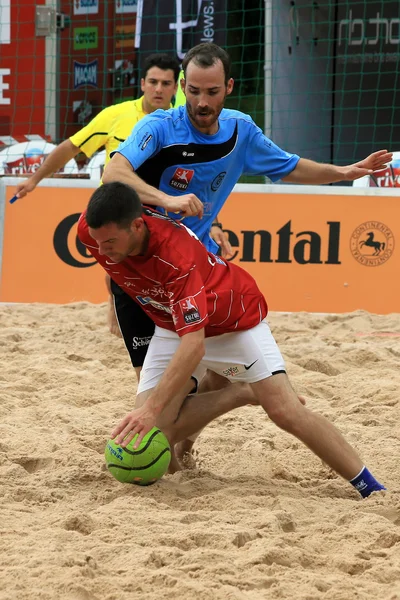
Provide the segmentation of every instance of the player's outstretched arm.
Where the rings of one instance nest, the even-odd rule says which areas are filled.
[[[51,151],[39,169],[30,177],[16,187],[16,194],[18,198],[22,198],[35,189],[35,188],[41,180],[52,175],[66,164],[70,160],[76,156],[81,151],[68,139],[67,139]]]
[[[158,206],[164,208],[166,211],[180,213],[183,217],[194,216],[198,215],[200,219],[203,214],[203,203],[193,194],[185,194],[177,196],[171,196],[144,182],[134,171],[130,162],[120,153],[116,152],[105,168],[102,178],[104,184],[118,181],[129,185],[135,189],[139,196],[142,203],[152,206]]]
[[[295,168],[290,174],[282,179],[286,182],[304,184],[323,184],[334,183],[342,181],[352,181],[372,173],[373,171],[383,169],[392,159],[392,154],[386,150],[380,150],[370,155],[361,161],[347,166],[339,166],[319,163],[306,159],[301,158],[298,162]]]
[[[137,448],[145,434],[154,427],[158,416],[172,400],[190,378],[205,354],[204,336],[204,329],[185,334],[182,338],[181,342],[159,382],[143,406],[129,413],[118,425],[111,434],[111,438],[115,439],[116,443],[126,447],[137,432],[139,434],[134,447]]]

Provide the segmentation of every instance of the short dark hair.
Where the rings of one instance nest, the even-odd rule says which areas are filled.
[[[165,53],[158,53],[156,54],[152,54],[147,57],[144,62],[142,72],[142,78],[145,79],[148,72],[152,67],[157,67],[163,70],[167,70],[171,69],[174,73],[175,84],[178,80],[180,71],[180,67],[179,63],[177,59]]]
[[[182,63],[182,67],[186,79],[186,70],[188,65],[192,60],[198,67],[207,68],[212,66],[219,60],[221,61],[224,69],[225,80],[225,84],[227,84],[230,77],[231,65],[231,59],[227,52],[219,46],[210,42],[206,42],[199,44],[188,51],[185,56]]]
[[[86,221],[89,227],[93,229],[97,229],[107,224],[114,223],[121,229],[125,229],[129,228],[133,220],[141,216],[143,212],[142,204],[136,191],[130,186],[120,182],[111,182],[98,187],[92,195],[88,204],[86,215]]]

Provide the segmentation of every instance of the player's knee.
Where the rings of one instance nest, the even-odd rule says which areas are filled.
[[[292,402],[287,403],[283,402],[281,403],[277,403],[269,407],[264,407],[270,419],[280,428],[285,431],[294,435],[298,434],[301,428],[301,424],[303,419],[303,406],[297,402],[297,405]]]

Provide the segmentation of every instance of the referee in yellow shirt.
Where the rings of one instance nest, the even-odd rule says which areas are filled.
[[[40,168],[30,177],[16,187],[17,198],[22,198],[28,193],[34,190],[41,180],[52,175],[78,154],[82,151],[88,158],[104,146],[106,150],[105,165],[110,159],[110,155],[130,134],[136,123],[146,115],[158,109],[167,109],[171,107],[171,102],[177,91],[178,79],[180,72],[180,66],[176,59],[166,54],[152,54],[145,60],[141,82],[141,89],[144,95],[134,101],[127,101],[113,105],[104,109],[86,126],[56,147],[48,156]],[[120,334],[114,311],[113,297],[110,286],[110,279],[106,276],[106,283],[109,294],[108,324],[111,332],[116,335]],[[180,102],[185,103],[184,95]],[[175,102],[176,107],[180,104]]]
[[[40,168],[28,179],[16,187],[17,198],[21,198],[34,189],[43,178],[49,177],[56,172],[79,153],[84,152],[87,158],[105,145],[106,155],[105,165],[109,161],[111,153],[128,137],[136,123],[146,115],[158,109],[167,109],[171,107],[171,102],[177,91],[177,85],[180,69],[178,61],[166,54],[154,54],[149,56],[145,62],[141,82],[141,89],[144,95],[136,100],[128,101],[113,105],[104,109],[86,126],[56,147],[48,156]]]

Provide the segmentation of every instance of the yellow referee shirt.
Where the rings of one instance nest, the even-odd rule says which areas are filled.
[[[174,107],[183,106],[186,104],[186,98],[184,93],[181,88],[181,80],[182,78],[183,80],[184,76],[183,70],[181,70],[179,75],[178,84],[177,94],[176,94]]]
[[[69,138],[72,143],[79,148],[89,157],[95,152],[105,145],[106,153],[105,165],[110,159],[110,153],[116,150],[121,142],[125,141],[138,121],[142,119],[146,114],[143,110],[143,95],[141,98],[113,105],[104,109],[83,128],[75,134]]]

